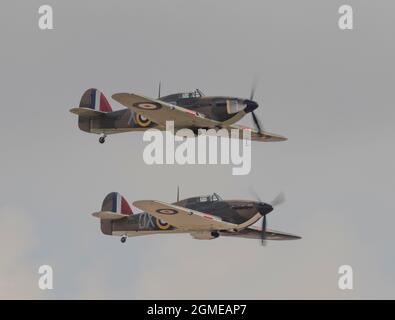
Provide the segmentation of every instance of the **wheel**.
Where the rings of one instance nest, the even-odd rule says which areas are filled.
[[[127,238],[128,237],[125,236],[121,237],[121,243],[125,243]]]
[[[102,145],[105,141],[105,137],[103,136],[99,138],[99,141]]]

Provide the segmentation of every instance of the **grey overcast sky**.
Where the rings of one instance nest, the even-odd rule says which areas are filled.
[[[288,0],[244,1],[151,1],[7,1],[1,1],[0,20],[1,147],[0,174],[0,298],[120,298],[210,298],[303,298],[395,298],[394,243],[395,138],[394,81],[395,32],[394,1],[347,0],[354,10],[354,31],[341,31],[337,25],[339,8],[345,1]],[[86,88],[97,87],[110,98],[113,93],[125,91],[156,97],[158,80],[163,82],[162,93],[169,93],[199,88],[208,95],[248,96],[253,77],[258,74],[261,79],[255,96],[261,107],[257,111],[268,130],[286,135],[290,140],[283,143],[253,143],[251,173],[246,176],[231,176],[231,166],[146,166],[141,158],[144,144],[140,133],[111,136],[106,144],[98,145],[97,136],[78,131],[75,117],[67,110],[77,105]],[[270,242],[265,248],[253,240],[221,238],[211,241],[195,241],[188,235],[133,237],[123,246],[117,237],[106,237],[100,233],[98,222],[89,214],[98,209],[107,192],[119,191],[131,202],[140,199],[175,200],[177,183],[184,197],[217,191],[225,198],[251,198],[247,188],[253,187],[267,202],[283,189],[288,201],[269,215],[269,227],[301,235],[303,240],[290,242]],[[37,287],[39,265],[50,264],[54,271],[54,290],[42,291]],[[43,31],[38,28],[38,7],[43,4],[52,5],[54,12],[54,30]],[[338,290],[338,266],[350,264],[354,271],[354,291]],[[122,107],[109,98],[114,108]]]

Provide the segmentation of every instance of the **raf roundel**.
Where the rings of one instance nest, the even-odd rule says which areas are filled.
[[[156,110],[161,108],[162,107],[160,103],[154,102],[138,102],[133,104],[134,107],[145,110]]]
[[[162,214],[169,215],[173,215],[178,213],[178,211],[173,209],[169,209],[165,208],[167,209],[157,209],[156,212]]]
[[[166,230],[170,228],[170,225],[166,222],[161,219],[156,218],[156,224],[158,228],[162,230]]]
[[[135,116],[135,121],[139,126],[144,127],[148,127],[151,123],[151,121],[147,118],[142,115],[136,113]]]

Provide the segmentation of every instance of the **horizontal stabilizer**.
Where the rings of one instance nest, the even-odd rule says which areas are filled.
[[[121,219],[127,217],[127,215],[120,213],[108,211],[98,211],[100,212],[96,212],[92,213],[92,216],[99,218],[103,220],[116,220]]]
[[[88,108],[84,108],[80,107],[78,108],[74,108],[70,109],[70,112],[75,114],[79,116],[92,118],[101,116],[105,114],[105,112],[98,111]]]

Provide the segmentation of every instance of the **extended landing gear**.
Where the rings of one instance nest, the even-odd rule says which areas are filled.
[[[102,145],[104,143],[107,136],[108,135],[103,134],[99,139],[99,141]]]
[[[127,239],[127,236],[122,236],[121,239],[121,243],[125,243]]]

